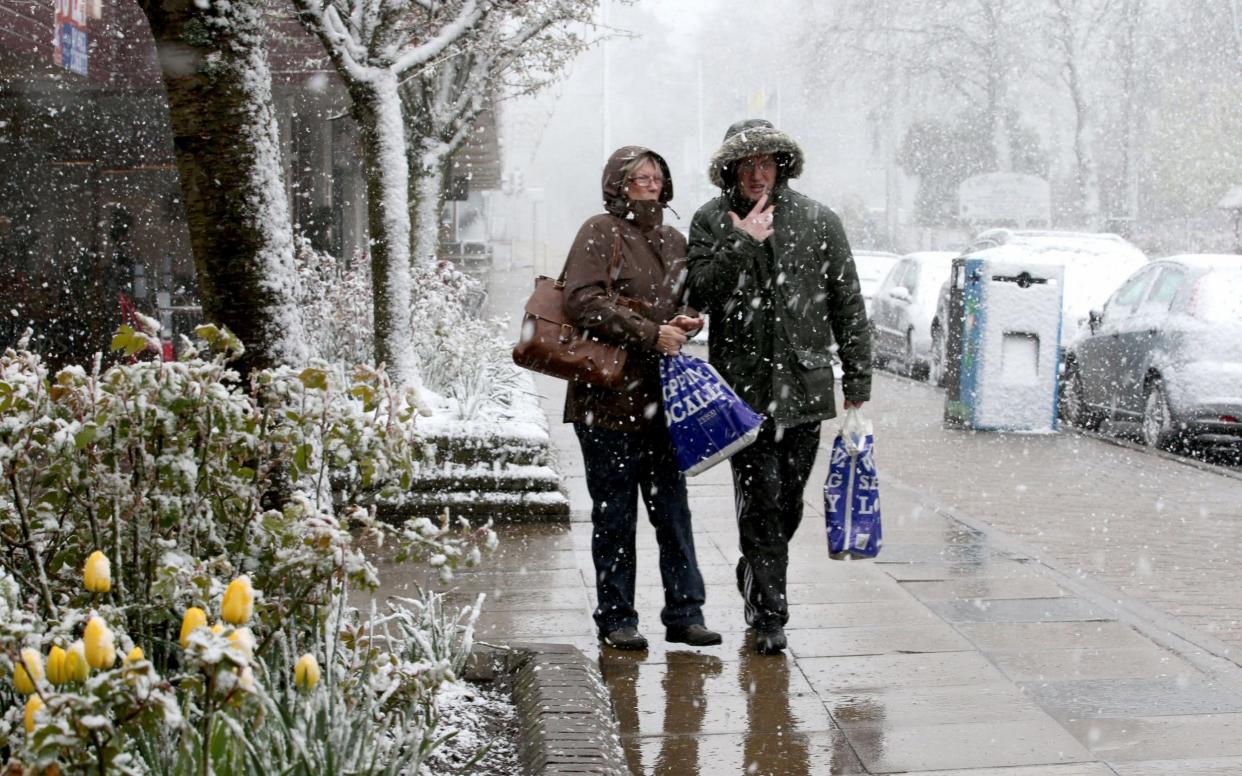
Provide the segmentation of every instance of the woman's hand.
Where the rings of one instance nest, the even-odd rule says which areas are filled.
[[[762,243],[774,233],[773,222],[773,213],[774,205],[765,207],[769,196],[765,193],[755,204],[749,214],[743,219],[730,210],[729,215],[735,228],[748,234],[757,241]]]
[[[687,338],[683,330],[675,325],[668,324],[664,324],[659,327],[659,334],[656,344],[656,350],[664,355],[676,355],[680,350],[682,345],[686,342]]]

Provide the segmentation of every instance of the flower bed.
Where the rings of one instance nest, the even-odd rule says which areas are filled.
[[[372,604],[366,612],[347,605],[347,589],[374,590],[379,576],[357,542],[389,543],[399,559],[429,564],[447,578],[456,565],[476,563],[496,541],[492,531],[423,518],[389,526],[358,505],[361,495],[399,493],[407,490],[423,450],[416,426],[417,402],[393,389],[381,371],[360,367],[347,373],[322,361],[302,370],[282,368],[260,372],[243,386],[227,365],[242,347],[229,333],[205,326],[198,345],[177,362],[149,361],[63,370],[52,377],[23,343],[0,356],[0,673],[0,752],[14,768],[46,773],[416,773],[446,735],[438,698],[460,680],[480,602],[457,613],[443,612],[437,595]],[[121,329],[113,345],[132,356],[158,344],[153,320],[141,330]]]

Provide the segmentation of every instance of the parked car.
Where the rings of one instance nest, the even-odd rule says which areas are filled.
[[[889,271],[896,264],[900,257],[894,253],[864,250],[857,250],[852,252],[859,279],[867,313],[871,313],[873,296]]]
[[[981,233],[963,252],[962,257],[1020,261],[1064,266],[1064,281],[1062,301],[1061,344],[1063,349],[1086,323],[1090,309],[1101,307],[1108,295],[1124,279],[1147,263],[1147,256],[1131,243],[1114,234],[1032,230],[991,229]],[[945,326],[949,301],[949,284],[947,280],[941,287],[931,333],[932,345],[931,377],[936,384],[943,384],[945,349]]]
[[[1089,325],[1071,344],[1066,354],[1061,401],[1062,414],[1069,423],[1085,428],[1098,427],[1104,420],[1138,425],[1145,443],[1156,449],[1185,443],[1242,450],[1242,255],[1179,255],[1156,261],[1134,273],[1118,287],[1101,309],[1092,311]]]
[[[959,254],[952,252],[916,252],[901,257],[885,278],[873,297],[870,318],[873,334],[873,357],[878,367],[894,362],[916,379],[927,379],[932,359],[931,323],[935,315],[939,290],[950,274],[952,259]]]

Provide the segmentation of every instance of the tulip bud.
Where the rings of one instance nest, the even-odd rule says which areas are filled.
[[[110,560],[100,551],[96,550],[88,557],[84,569],[84,586],[90,593],[108,593],[111,587],[111,581]]]
[[[58,686],[63,684],[68,680],[68,676],[65,663],[66,661],[66,653],[61,647],[54,645],[49,652],[46,663],[46,676],[49,682]]]
[[[102,670],[111,668],[116,659],[114,636],[112,632],[101,618],[96,616],[90,618],[84,630],[83,639],[87,661],[91,667]]]
[[[65,666],[67,680],[74,682],[84,682],[89,677],[90,667],[86,657],[84,642],[80,639],[71,644],[66,653]]]
[[[35,691],[37,682],[44,680],[44,668],[42,658],[39,652],[33,649],[22,649],[20,655],[21,659],[15,667],[13,679],[16,690],[23,695],[32,695]]]
[[[37,694],[31,694],[26,703],[24,715],[24,723],[25,729],[28,735],[33,733],[35,729],[35,714],[45,706],[42,700]]]
[[[190,634],[195,630],[201,627],[205,627],[207,619],[205,613],[201,608],[195,607],[190,607],[185,612],[180,633],[180,644],[183,649],[188,646]]]
[[[255,640],[253,635],[249,628],[243,627],[235,630],[227,637],[235,648],[245,656],[247,660],[252,659],[255,645]]]
[[[315,688],[320,679],[320,668],[316,658],[310,654],[305,654],[300,657],[295,666],[295,685],[308,690]]]
[[[134,646],[124,658],[124,662],[127,664],[131,664],[146,659],[143,650],[138,646]]]
[[[221,604],[221,618],[226,622],[233,625],[242,625],[248,622],[253,613],[254,601],[254,591],[248,576],[242,575],[231,582],[226,589]]]

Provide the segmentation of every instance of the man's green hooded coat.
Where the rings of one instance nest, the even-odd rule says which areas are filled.
[[[743,399],[784,427],[835,417],[831,347],[835,337],[843,367],[844,398],[863,402],[870,399],[870,343],[865,308],[852,255],[840,219],[829,208],[789,188],[786,182],[801,173],[804,157],[796,142],[766,121],[755,120],[733,124],[713,158],[709,174],[723,194],[705,204],[693,217],[689,235],[688,288],[690,304],[710,315],[709,360]],[[774,206],[774,234],[762,243],[732,225],[730,210],[744,218],[753,206],[735,193],[737,163],[759,154],[774,154],[778,163],[777,180],[768,202]]]

